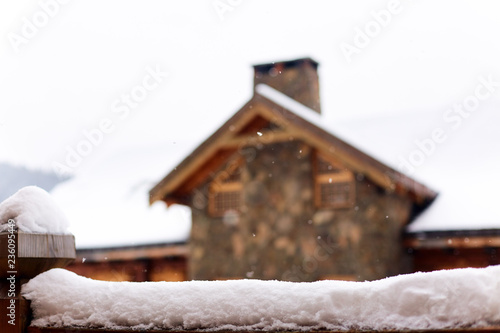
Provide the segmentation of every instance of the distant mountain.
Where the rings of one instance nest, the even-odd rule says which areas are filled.
[[[16,166],[5,163],[0,163],[0,202],[4,200],[13,194],[22,187],[31,185],[35,185],[48,191],[52,190],[56,185],[66,180],[51,172],[39,170],[32,170],[22,166]]]

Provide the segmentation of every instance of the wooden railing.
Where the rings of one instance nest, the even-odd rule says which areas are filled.
[[[139,330],[108,330],[100,329],[78,328],[45,328],[29,327],[26,333],[128,333],[137,332],[160,333],[199,333],[204,331],[196,330],[151,330],[147,331]],[[397,332],[408,333],[460,333],[472,333],[476,332],[481,333],[496,333],[500,332],[500,327],[492,328],[465,328],[461,329],[427,330],[397,331],[392,330],[388,331],[376,331],[383,333],[393,333]],[[270,333],[291,333],[292,331],[288,332],[280,331],[273,332],[267,331],[234,331],[223,330],[214,332],[221,333],[263,333],[261,332]],[[311,332],[318,333],[349,333],[372,332],[368,330],[330,331],[321,330],[311,331]],[[298,332],[292,332],[295,333],[305,333],[302,331]]]
[[[64,267],[74,260],[76,256],[74,236],[70,235],[40,234],[26,233],[15,230],[0,233],[0,333],[25,333],[30,321],[31,314],[29,302],[20,295],[21,287],[25,282],[39,274],[52,268]]]
[[[30,326],[31,315],[29,302],[20,295],[21,285],[40,273],[55,267],[64,267],[75,258],[74,236],[68,235],[31,234],[16,231],[0,233],[0,267],[1,271],[0,296],[1,315],[0,322],[0,333],[126,333],[137,332],[160,333],[199,333],[201,330],[157,330],[105,329],[81,327],[36,327]],[[484,333],[495,332],[500,332],[500,327],[489,327],[485,328],[465,328],[455,329],[398,331],[401,332],[480,332]],[[259,331],[232,331],[224,330],[216,332],[225,333],[254,333]],[[332,333],[336,331],[314,330],[319,333]],[[359,330],[339,332],[360,332]],[[363,333],[370,330],[362,330]],[[396,332],[392,330],[386,332]]]

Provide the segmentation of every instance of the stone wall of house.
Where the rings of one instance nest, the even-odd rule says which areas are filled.
[[[403,225],[408,221],[411,208],[409,199],[384,191],[359,174],[356,178],[356,202],[353,207],[340,209],[316,209],[314,203],[314,184],[312,164],[313,150],[301,142],[275,143],[256,148],[251,160],[247,160],[241,168],[241,179],[243,183],[243,203],[240,213],[217,218],[210,217],[207,211],[208,183],[196,191],[193,197],[192,213],[193,223],[190,242],[190,256],[188,265],[189,277],[195,279],[255,278],[300,281],[311,281],[328,278],[360,280],[373,280],[407,271],[409,257],[404,252],[400,238]]]

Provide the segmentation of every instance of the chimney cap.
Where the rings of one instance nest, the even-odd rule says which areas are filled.
[[[267,63],[254,65],[253,66],[256,72],[264,72],[268,71],[272,68],[279,66],[285,68],[294,67],[303,63],[309,63],[313,65],[316,70],[318,66],[318,62],[309,57],[304,57],[306,58],[300,58],[292,60]]]

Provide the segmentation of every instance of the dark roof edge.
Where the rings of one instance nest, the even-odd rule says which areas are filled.
[[[190,163],[194,156],[205,149],[209,144],[215,140],[227,130],[235,119],[239,116],[247,106],[251,104],[255,97],[254,94],[239,110],[230,117],[224,121],[224,123],[213,133],[200,144],[192,151],[187,155],[184,158],[177,166],[159,181],[149,192],[149,202],[151,206],[155,201],[164,199],[166,195],[161,195],[161,198],[157,198],[159,192],[161,192],[164,187],[172,178],[176,177],[180,170],[184,167]]]
[[[434,238],[457,237],[472,237],[495,236],[500,236],[500,228],[496,229],[475,229],[447,230],[425,231],[405,231],[405,237],[411,238],[430,239]]]
[[[157,200],[161,200],[165,198],[165,193],[161,194],[165,186],[187,165],[191,162],[192,158],[205,149],[212,142],[226,131],[234,120],[238,118],[247,108],[254,101],[259,101],[270,103],[293,115],[293,119],[299,120],[302,125],[307,124],[308,127],[314,127],[315,131],[327,137],[333,142],[341,147],[342,150],[354,152],[361,163],[367,163],[393,181],[401,185],[409,192],[421,195],[425,200],[419,204],[424,208],[431,204],[437,195],[437,192],[418,182],[406,175],[392,168],[371,156],[345,141],[337,137],[329,131],[317,125],[277,102],[259,93],[255,93],[249,101],[242,107],[217,130],[193,151],[166,176],[150,190],[150,204]],[[304,108],[308,107],[302,105]]]
[[[158,247],[168,247],[183,246],[187,245],[187,241],[179,241],[177,242],[162,242],[146,244],[129,245],[115,246],[97,247],[77,248],[76,253],[89,252],[114,251],[117,251],[133,249],[144,249]]]
[[[366,163],[377,169],[388,177],[393,181],[403,186],[407,191],[423,195],[426,199],[421,205],[421,210],[423,210],[431,204],[435,200],[438,195],[438,192],[418,181],[386,164],[348,142],[338,137],[328,129],[305,118],[291,109],[270,97],[258,92],[253,96],[259,96],[265,100],[274,104],[282,108],[286,111],[292,114],[297,118],[304,123],[314,127],[316,133],[321,132],[328,137],[345,151],[352,151],[362,163]],[[308,107],[303,105],[296,101],[293,101],[308,109]],[[314,110],[310,110],[311,114],[315,114]],[[289,97],[278,91],[278,92],[288,98]]]
[[[281,61],[266,63],[259,64],[253,65],[254,69],[260,71],[266,71],[276,66],[277,65],[282,65],[286,68],[287,67],[292,67],[303,62],[310,62],[316,69],[319,65],[320,64],[318,62],[309,57],[303,57],[305,58],[301,58],[285,61]]]

